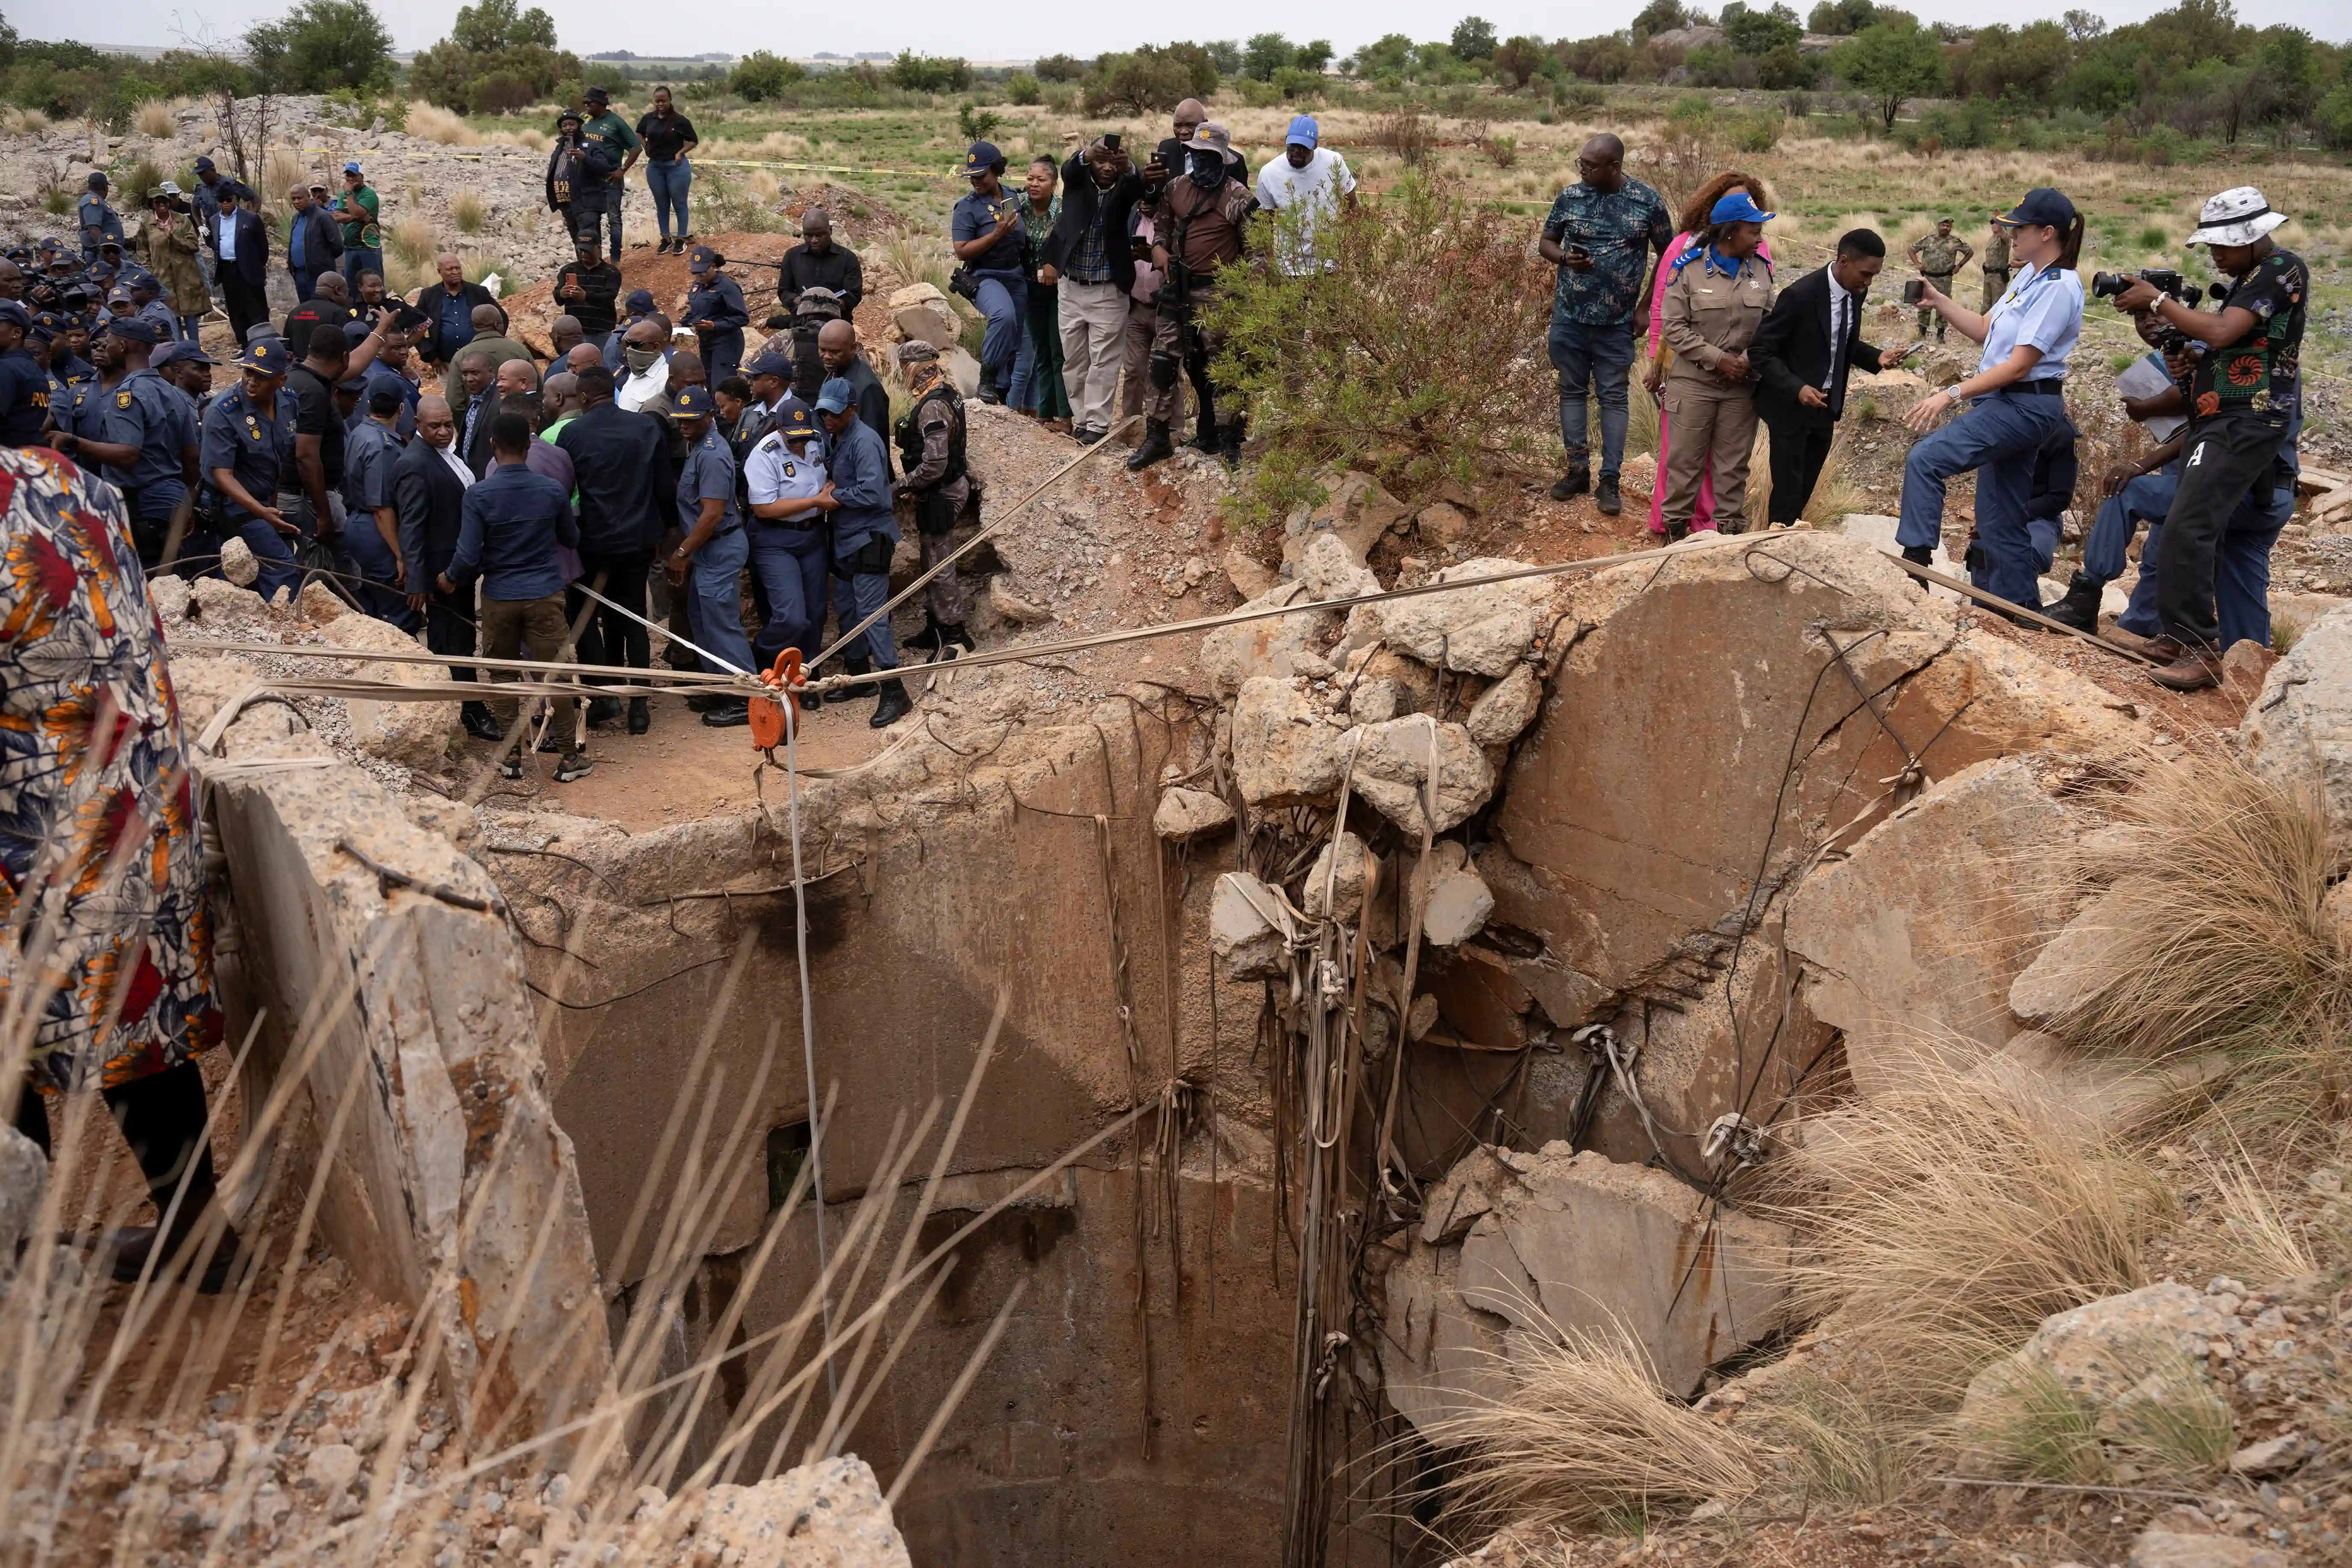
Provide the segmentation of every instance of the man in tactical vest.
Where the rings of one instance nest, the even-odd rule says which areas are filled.
[[[914,402],[894,430],[903,477],[894,485],[894,497],[911,502],[923,569],[927,571],[950,553],[950,536],[971,495],[966,459],[966,417],[961,396],[941,365],[937,348],[923,340],[909,340],[898,350],[898,364]],[[909,646],[932,649],[936,658],[951,658],[976,646],[964,626],[965,608],[954,570],[941,572],[926,587],[927,628],[908,640]]]

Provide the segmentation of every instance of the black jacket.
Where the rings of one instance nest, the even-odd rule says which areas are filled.
[[[301,213],[290,215],[288,247],[288,264],[291,268],[293,225],[305,227],[305,265],[313,276],[332,270],[343,251],[341,225],[328,214],[324,207],[315,203]],[[242,258],[243,247],[240,242],[239,254]]]
[[[629,411],[603,401],[566,424],[555,442],[573,461],[580,508],[581,552],[588,555],[650,555],[675,516],[675,471],[667,453],[661,422],[647,415]]]
[[[259,216],[240,206],[235,219],[235,260],[227,264],[245,283],[256,287],[265,286],[268,279],[269,230]],[[217,250],[217,235],[215,231],[215,245]]]
[[[1111,279],[1123,292],[1133,288],[1134,260],[1128,244],[1129,215],[1145,191],[1141,174],[1131,171],[1107,191],[1097,187],[1081,148],[1062,166],[1063,210],[1038,258],[1041,264],[1053,266],[1058,273],[1066,271],[1069,256],[1094,224],[1098,207],[1104,211],[1103,226]]]
[[[592,198],[602,200],[602,194],[613,172],[613,164],[599,142],[584,142],[576,146],[560,140],[551,152],[544,176],[544,195],[551,210],[564,210],[573,204]],[[560,177],[564,188],[559,189]]]
[[[392,492],[409,586],[421,593],[452,560],[460,533],[465,485],[448,467],[442,453],[420,438],[409,443],[393,467]]]
[[[1797,394],[1806,385],[1819,387],[1833,367],[1831,340],[1832,296],[1828,269],[1824,268],[1801,277],[1782,291],[1760,324],[1747,352],[1757,384],[1756,403],[1759,414],[1767,417],[1788,416],[1801,411]],[[1880,350],[1861,340],[1861,321],[1867,297],[1850,311],[1845,367],[1876,374],[1881,367]],[[1828,408],[1803,411],[1832,421],[1842,416],[1847,393],[1845,376],[1827,391]]]
[[[804,243],[789,247],[779,262],[779,302],[788,312],[802,291],[816,286],[830,289],[841,296],[845,315],[853,315],[864,294],[861,263],[856,254],[836,240],[823,256],[810,250]]]
[[[416,344],[420,357],[431,363],[446,363],[454,352],[464,344],[442,346],[439,315],[444,287],[437,279],[419,290],[417,308],[428,318],[426,335]],[[499,305],[497,299],[481,284],[467,281],[460,284],[459,298],[469,320],[473,310],[483,304]],[[500,306],[502,321],[505,313]]]

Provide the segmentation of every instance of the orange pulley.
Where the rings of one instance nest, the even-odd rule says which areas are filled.
[[[786,704],[791,704],[791,725],[797,731],[803,717],[796,691],[803,685],[803,655],[797,647],[787,647],[778,655],[771,668],[761,672],[760,679],[772,693],[751,698],[748,710],[753,746],[764,752],[783,744],[787,737]]]

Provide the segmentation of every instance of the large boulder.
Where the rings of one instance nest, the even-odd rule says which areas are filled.
[[[887,303],[891,321],[902,340],[922,340],[943,351],[958,343],[961,330],[954,310],[945,295],[932,284],[918,282],[898,289],[890,295]]]
[[[717,1485],[703,1490],[694,1520],[692,1551],[683,1559],[693,1563],[760,1564],[773,1568],[910,1568],[909,1554],[869,1465],[852,1454],[800,1466],[751,1486]]]
[[[1263,978],[1281,974],[1289,948],[1288,910],[1279,890],[1246,872],[1227,872],[1219,877],[1211,903],[1210,941],[1213,952],[1225,961],[1234,978]]]
[[[1335,798],[1346,763],[1345,731],[1308,698],[1297,681],[1270,677],[1255,677],[1242,682],[1231,721],[1235,779],[1245,801],[1258,807],[1304,804],[1328,804]]]
[[[438,768],[459,729],[460,703],[447,700],[372,700],[354,698],[347,700],[354,739],[362,751],[378,759],[421,770]],[[327,623],[320,630],[320,642],[335,647],[409,655],[425,651],[420,640],[375,617],[351,614]],[[394,682],[402,686],[447,688],[454,684],[449,669],[440,665],[354,659],[343,662],[344,672],[356,678]]]
[[[1354,752],[1353,791],[1411,837],[1419,837],[1425,823],[1432,833],[1444,833],[1459,825],[1486,802],[1495,787],[1495,772],[1464,725],[1416,714],[1361,727],[1361,744]],[[1433,812],[1429,787],[1433,759],[1435,764]]]
[[[1332,612],[1301,610],[1297,613],[1237,622],[1218,626],[1202,637],[1199,662],[1217,695],[1229,698],[1238,693],[1244,682],[1259,677],[1285,678],[1329,667],[1318,650],[1328,646],[1339,622]],[[1240,607],[1236,614],[1261,612],[1308,602],[1312,596],[1304,582],[1281,583]]]
[[[1457,1243],[1435,1247],[1416,1237],[1407,1261],[1391,1273],[1389,1331],[1380,1348],[1389,1386],[1416,1391],[1397,1404],[1419,1426],[1478,1393],[1477,1349],[1487,1352],[1484,1377],[1496,1375],[1510,1330],[1547,1338],[1564,1331],[1610,1335],[1622,1330],[1645,1350],[1663,1388],[1679,1397],[1695,1393],[1709,1366],[1782,1328],[1789,1321],[1783,1274],[1790,1259],[1790,1235],[1777,1224],[1714,1203],[1664,1173],[1554,1142],[1534,1155],[1496,1150],[1473,1153],[1479,1165],[1467,1181],[1437,1189],[1457,1206],[1486,1205]],[[1442,1217],[1435,1234],[1452,1235],[1459,1226]]]
[[[2250,768],[2284,787],[2314,794],[2323,802],[2338,857],[2352,855],[2352,605],[2328,613],[2305,628],[2289,653],[2271,668],[2257,697],[2240,725],[2240,752]]]
[[[1790,898],[1787,926],[1790,947],[1809,962],[1808,1001],[1815,1016],[1844,1031],[1848,1066],[1856,1087],[1866,1094],[1900,1087],[1921,1055],[1979,1058],[1999,1049],[2017,1030],[2009,1007],[2011,986],[2048,934],[2067,914],[2064,860],[2072,837],[2067,813],[2038,786],[2027,763],[2013,758],[1979,763],[1941,782],[1864,835],[1846,858],[1815,869]]]
[[[1335,534],[1359,563],[1389,529],[1411,517],[1411,510],[1396,500],[1370,475],[1349,470],[1324,479],[1325,496],[1320,501],[1293,512],[1285,521],[1283,575],[1293,576],[1302,570],[1307,550],[1321,534]]]
[[[1555,579],[1534,577],[1392,601],[1379,607],[1379,631],[1388,645],[1430,665],[1496,678],[1507,675],[1551,625]],[[1528,563],[1503,558],[1479,558],[1440,571],[1433,581],[1447,583],[1475,581],[1526,571]]]

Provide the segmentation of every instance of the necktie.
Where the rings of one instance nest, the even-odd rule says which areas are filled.
[[[1832,324],[1832,352],[1829,384],[1826,389],[1829,396],[1832,416],[1835,417],[1842,393],[1847,356],[1847,334],[1845,314],[1850,303],[1849,297],[1842,292],[1833,296]]]

